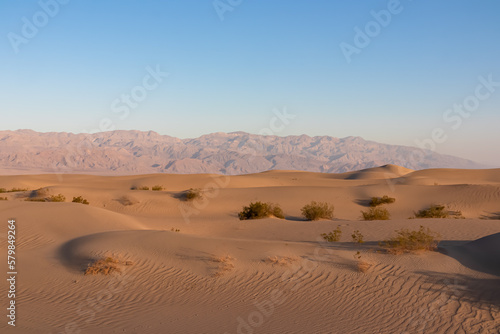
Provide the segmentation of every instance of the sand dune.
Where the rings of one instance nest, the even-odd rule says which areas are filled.
[[[432,170],[414,171],[391,165],[351,173],[327,174],[291,171],[277,171],[235,176],[205,174],[189,175],[159,174],[111,177],[80,175],[36,175],[0,176],[0,188],[43,188],[46,195],[65,194],[67,203],[27,202],[30,191],[0,194],[9,200],[0,202],[2,220],[15,218],[18,226],[18,320],[16,328],[0,323],[2,333],[288,333],[498,333],[500,329],[500,252],[500,170]],[[417,229],[421,224],[442,235],[439,251],[415,254],[393,255],[382,252],[378,244],[402,228]],[[258,200],[279,203],[287,219],[271,218],[241,222],[236,216],[243,206]],[[393,219],[384,221],[361,221],[360,217],[371,196],[396,197],[396,202],[387,206]],[[335,206],[334,219],[309,222],[301,217],[301,206],[313,200],[330,202]],[[461,211],[466,219],[407,219],[415,212],[432,204],[443,204],[451,211]],[[84,270],[91,261],[108,257],[116,258],[121,272],[109,275],[83,276]],[[339,243],[326,243],[319,235],[338,227],[344,232]],[[183,201],[183,192],[190,188],[201,188],[204,195],[203,200]],[[350,236],[357,229],[364,235],[365,244],[353,244]],[[131,190],[135,187],[161,185],[166,189],[161,191]],[[68,202],[75,196],[83,196],[91,205]],[[5,251],[7,241],[4,227],[0,244]],[[363,260],[368,269],[362,273],[357,265]],[[6,305],[6,295],[2,294],[0,304]],[[0,268],[7,273],[5,260]],[[359,250],[361,260],[354,258]]]

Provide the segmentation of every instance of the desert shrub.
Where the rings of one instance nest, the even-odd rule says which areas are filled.
[[[0,188],[0,193],[5,193],[8,191],[4,188]]]
[[[325,202],[318,202],[312,201],[311,203],[304,206],[301,210],[303,216],[308,220],[331,219],[333,218],[334,207]]]
[[[79,197],[73,197],[73,198],[72,202],[77,203],[86,204],[84,205],[89,205],[89,202],[81,196],[77,196]]]
[[[279,256],[268,256],[267,258],[262,261],[265,263],[275,265],[283,266],[287,266],[298,260],[299,259],[295,257]]]
[[[327,233],[329,234],[323,233],[321,235],[323,238],[324,239],[329,242],[337,242],[340,240],[342,233],[342,232],[339,225],[336,229],[331,232]]]
[[[441,205],[432,205],[427,209],[423,209],[419,211],[414,213],[416,218],[447,218],[449,217],[449,213],[445,210],[445,206]]]
[[[271,203],[265,203],[259,201],[252,203],[248,206],[244,206],[242,211],[238,215],[240,220],[257,219],[267,218],[272,216],[283,219],[285,218],[283,211],[279,206]]]
[[[9,199],[6,197],[0,197],[0,201],[1,200],[7,201]]]
[[[363,219],[366,220],[372,221],[373,220],[389,220],[390,218],[390,214],[387,209],[384,208],[372,207],[367,211],[361,211]]]
[[[171,230],[173,232],[180,232],[180,229],[179,229],[172,227]]]
[[[121,269],[118,267],[119,261],[113,258],[109,257],[108,258],[96,260],[96,261],[88,265],[87,269],[85,271],[85,275],[95,275],[99,274],[108,275],[112,273],[113,272],[121,272]]]
[[[16,187],[13,188],[9,190],[8,190],[5,188],[0,188],[0,193],[17,192],[29,191],[28,190],[27,188],[14,188]]]
[[[191,188],[185,192],[185,198],[188,202],[189,201],[202,197],[202,194],[201,189],[197,188]]]
[[[152,190],[155,191],[162,191],[164,189],[163,186],[159,185],[156,185],[152,187]]]
[[[40,202],[46,202],[46,199],[44,198],[33,198],[29,197],[31,198],[26,198],[25,201]]]
[[[396,231],[397,235],[381,243],[380,245],[385,248],[391,253],[396,254],[400,254],[408,252],[423,251],[433,251],[437,249],[439,235],[433,232],[428,228],[421,227],[417,230],[412,231],[408,229],[403,229]]]
[[[381,197],[372,197],[370,202],[370,206],[373,207],[375,207],[384,204],[390,204],[395,202],[395,198],[390,197],[386,195],[385,195]]]
[[[211,258],[211,261],[217,263],[217,269],[215,273],[214,272],[214,277],[219,277],[232,270],[235,268],[233,261],[236,259],[227,254],[226,256],[216,257],[215,256]]]
[[[52,195],[49,197],[48,197],[47,201],[52,202],[64,202],[66,199],[64,195],[60,194],[56,195]]]
[[[352,233],[351,238],[352,236],[352,241],[356,243],[364,243],[364,237],[360,232],[359,230],[356,230]]]
[[[136,189],[140,190],[149,190],[151,189],[147,186],[141,186]]]

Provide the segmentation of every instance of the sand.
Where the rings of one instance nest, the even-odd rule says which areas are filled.
[[[17,226],[17,246],[16,327],[8,326],[4,315],[0,327],[2,333],[395,333],[499,333],[500,326],[500,169],[480,170],[449,170],[438,169],[415,171],[396,166],[385,166],[341,175],[291,171],[275,171],[241,176],[159,174],[134,176],[58,175],[34,175],[0,176],[0,188],[44,188],[47,195],[65,194],[66,203],[25,202],[30,192],[3,193],[9,200],[0,202],[1,250],[7,254],[7,220],[15,217]],[[392,255],[382,251],[378,244],[402,228],[418,229],[422,225],[442,235],[438,251],[413,254]],[[269,218],[258,220],[240,221],[237,215],[243,206],[257,200],[276,203],[284,210],[286,219]],[[386,206],[392,216],[388,221],[360,221],[361,210],[366,210],[369,197],[383,195],[396,198],[396,202]],[[334,220],[303,221],[300,208],[313,200],[330,202],[335,206]],[[442,204],[452,211],[461,211],[465,219],[407,219],[432,204]],[[107,257],[117,258],[120,271],[107,275],[83,275],[91,261]],[[205,188],[203,200],[183,201],[183,192],[190,188]],[[328,243],[319,236],[339,226],[343,232],[340,242]],[[354,244],[350,236],[357,229],[364,235],[365,244]],[[130,190],[132,187],[162,185],[163,191]],[[4,283],[0,304],[5,313],[8,301]],[[90,205],[69,202],[77,195],[87,199]],[[8,271],[5,259],[0,266],[3,273]]]

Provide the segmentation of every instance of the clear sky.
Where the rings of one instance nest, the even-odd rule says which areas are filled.
[[[30,129],[41,131],[91,132],[113,128],[147,130],[184,138],[215,132],[245,131],[252,133],[327,135],[338,137],[357,136],[385,143],[417,146],[419,142],[434,146],[437,152],[468,158],[500,167],[500,1],[471,1],[403,0],[399,1],[203,0],[128,1],[26,0],[0,2],[0,90],[1,130]],[[295,117],[276,121],[276,113],[285,111]]]

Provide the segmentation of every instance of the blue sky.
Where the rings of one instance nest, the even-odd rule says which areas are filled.
[[[355,136],[386,143],[416,146],[422,143],[433,146],[437,152],[460,156],[500,167],[500,111],[500,68],[500,1],[324,1],[246,0],[108,1],[45,0],[41,1],[0,1],[0,105],[2,130],[26,128],[42,131],[92,132],[108,128],[148,130],[183,138],[196,137],[205,133],[241,131],[260,133],[269,128],[277,109],[296,116],[287,125],[275,127],[273,133],[281,136],[294,134],[327,135],[338,137]],[[169,73],[158,81],[146,76],[154,69]],[[470,102],[469,110],[461,113],[446,110]],[[346,45],[357,52],[345,56]],[[124,96],[133,96],[137,98],[125,103]],[[479,89],[481,99],[473,98]]]

